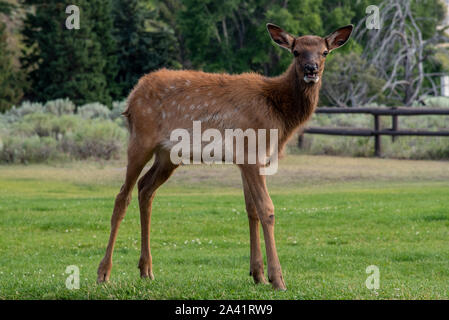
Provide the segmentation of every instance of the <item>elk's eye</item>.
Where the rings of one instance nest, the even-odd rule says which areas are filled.
[[[299,56],[299,52],[295,50],[294,49],[293,53],[295,57],[298,57]]]
[[[326,57],[329,53],[327,50],[323,52],[323,56]]]

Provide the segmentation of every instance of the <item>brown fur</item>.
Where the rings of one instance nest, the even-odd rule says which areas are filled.
[[[274,129],[278,129],[279,139],[278,147],[281,152],[288,140],[297,129],[308,121],[317,106],[324,64],[323,52],[338,47],[334,41],[345,42],[350,34],[348,27],[340,29],[325,39],[314,36],[308,36],[295,38],[276,26],[268,24],[268,29],[274,41],[295,54],[295,58],[286,72],[280,76],[273,78],[265,77],[255,73],[248,73],[237,75],[204,73],[200,71],[173,71],[164,69],[148,74],[141,78],[129,96],[127,109],[122,113],[128,120],[130,135],[128,150],[128,164],[125,182],[116,198],[114,210],[111,220],[111,232],[106,254],[98,269],[98,282],[109,280],[112,264],[112,254],[119,226],[131,198],[131,192],[145,164],[155,155],[155,161],[152,167],[138,182],[141,223],[142,248],[139,266],[142,277],[153,278],[150,248],[150,228],[151,206],[157,188],[167,180],[177,167],[170,160],[169,154],[170,144],[170,133],[177,128],[191,129],[193,120],[201,121],[203,130],[214,127],[222,132],[226,129]],[[284,282],[274,240],[274,207],[266,189],[265,177],[260,175],[258,169],[264,164],[258,163],[254,165],[239,165],[242,175],[243,186],[250,227],[251,251],[250,272],[256,283],[265,283],[262,255],[260,251],[259,222],[262,223],[267,255],[268,277],[275,289],[285,289]],[[318,65],[317,74],[320,78],[317,83],[306,83],[304,69],[307,62]]]

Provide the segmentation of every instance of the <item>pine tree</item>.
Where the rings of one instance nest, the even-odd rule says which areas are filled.
[[[12,4],[8,2],[1,0],[0,1],[0,13],[9,14],[10,14],[12,10],[15,6]]]
[[[7,44],[7,37],[4,24],[0,22],[0,112],[4,111],[9,109],[21,99],[23,93],[22,90],[22,82],[23,84],[22,74],[13,66],[11,53],[8,49]]]
[[[102,21],[99,17],[102,11],[106,9],[109,1],[101,1],[81,0],[76,2],[80,10],[80,29],[66,29],[65,22],[68,16],[65,12],[66,8],[66,2],[61,0],[25,0],[25,4],[35,6],[35,12],[27,15],[22,32],[27,49],[24,53],[23,66],[29,70],[29,79],[31,83],[31,88],[27,94],[27,98],[34,100],[43,101],[67,97],[78,104],[95,101],[110,104],[111,100],[108,87],[108,72],[113,72],[108,66],[112,63],[107,57],[109,48],[104,49],[102,46],[108,38],[108,32],[113,31],[101,25]]]
[[[8,48],[7,39],[6,26],[0,22],[0,112],[10,109],[15,104],[20,100],[23,94],[23,88],[24,84],[23,73],[13,65],[12,54]],[[11,4],[0,0],[0,13],[7,15],[11,13],[14,8],[15,7]]]
[[[96,0],[90,0],[89,2],[91,14],[90,19],[95,22],[92,30],[98,37],[104,59],[107,61],[103,72],[107,82],[108,94],[114,99],[122,98],[120,96],[119,88],[115,80],[118,71],[117,58],[117,42],[113,35],[113,22],[112,1]]]
[[[151,31],[147,30],[145,23],[155,18],[155,12],[150,12],[141,7],[139,0],[114,0],[114,35],[118,45],[117,57],[118,61],[118,72],[116,78],[116,82],[120,89],[119,90],[121,97],[126,97],[141,76],[151,71],[164,67],[171,67],[175,56],[173,47],[176,40],[173,35],[163,30],[157,30]]]

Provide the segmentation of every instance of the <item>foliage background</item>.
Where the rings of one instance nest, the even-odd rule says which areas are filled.
[[[124,100],[139,78],[144,74],[163,67],[175,69],[196,69],[211,72],[239,73],[253,71],[269,76],[276,76],[283,72],[291,62],[291,54],[273,44],[266,31],[266,22],[278,24],[294,35],[314,34],[324,36],[341,26],[349,24],[363,25],[367,7],[401,0],[226,0],[81,0],[77,2],[81,12],[81,29],[68,31],[65,27],[67,2],[60,0],[0,0],[0,113],[0,163],[23,163],[85,158],[109,159],[119,157],[126,142],[126,129],[119,115],[125,104]],[[367,61],[362,57],[368,40],[363,38],[357,41],[353,39],[343,48],[332,53],[327,60],[320,106],[337,106],[329,96],[330,91],[349,92],[347,106],[359,106],[359,100],[350,97],[352,83],[361,83],[365,85],[364,97],[378,96],[369,106],[392,105],[396,107],[398,102],[388,101],[381,92],[385,80],[378,77],[377,70],[372,66],[366,68]],[[424,65],[427,73],[442,74],[449,71],[449,56],[447,48],[431,41],[443,35],[438,26],[442,24],[446,8],[441,0],[411,1],[411,7],[424,39],[428,41]],[[384,153],[388,156],[406,158],[449,158],[449,146],[447,139],[423,138],[402,138],[396,143],[384,142]],[[315,154],[336,154],[358,156],[372,156],[371,143],[368,138],[339,138],[314,136],[307,138],[303,152]],[[338,124],[349,127],[370,127],[370,119],[364,116],[336,117],[315,116],[311,125],[326,126]],[[445,118],[420,117],[415,119],[403,119],[400,125],[405,128],[425,128],[431,130],[447,128]],[[422,96],[412,105],[449,106],[448,99]],[[432,84],[424,81],[423,92]],[[383,119],[383,126],[388,127],[390,119]],[[290,151],[297,152],[294,140]]]
[[[201,69],[205,71],[237,73],[252,71],[272,76],[282,73],[292,60],[289,53],[273,45],[267,34],[265,26],[267,22],[278,24],[291,33],[297,35],[315,34],[323,37],[341,26],[351,23],[357,25],[366,17],[366,7],[380,4],[381,0],[229,0],[225,1],[207,0],[83,0],[76,2],[81,11],[81,29],[68,31],[65,27],[67,2],[62,0],[0,0],[0,111],[8,109],[24,100],[44,103],[49,100],[68,98],[80,105],[91,102],[100,102],[112,108],[112,102],[124,99],[139,78],[144,74],[163,67]],[[440,0],[413,1],[412,9],[425,39],[430,39],[438,33],[437,27],[444,17],[445,7]],[[357,61],[366,43],[352,41],[347,46],[331,55],[328,62],[327,74],[332,83],[341,71],[341,61]],[[426,68],[429,72],[438,73],[447,70],[448,53],[445,48],[430,47],[426,59]],[[369,85],[367,95],[379,89],[380,83],[369,69],[364,76],[355,68],[353,77],[362,76],[351,81],[366,81]],[[332,102],[324,94],[320,104],[329,106]],[[380,97],[378,103],[386,102]],[[349,53],[355,57],[346,57]]]

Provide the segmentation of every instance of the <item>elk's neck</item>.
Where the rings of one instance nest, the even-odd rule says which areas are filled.
[[[270,79],[269,92],[268,98],[282,126],[282,136],[286,139],[297,129],[309,119],[315,110],[319,99],[319,93],[321,86],[321,80],[315,84],[307,84],[296,72],[295,64],[293,62],[285,73],[278,77]]]

